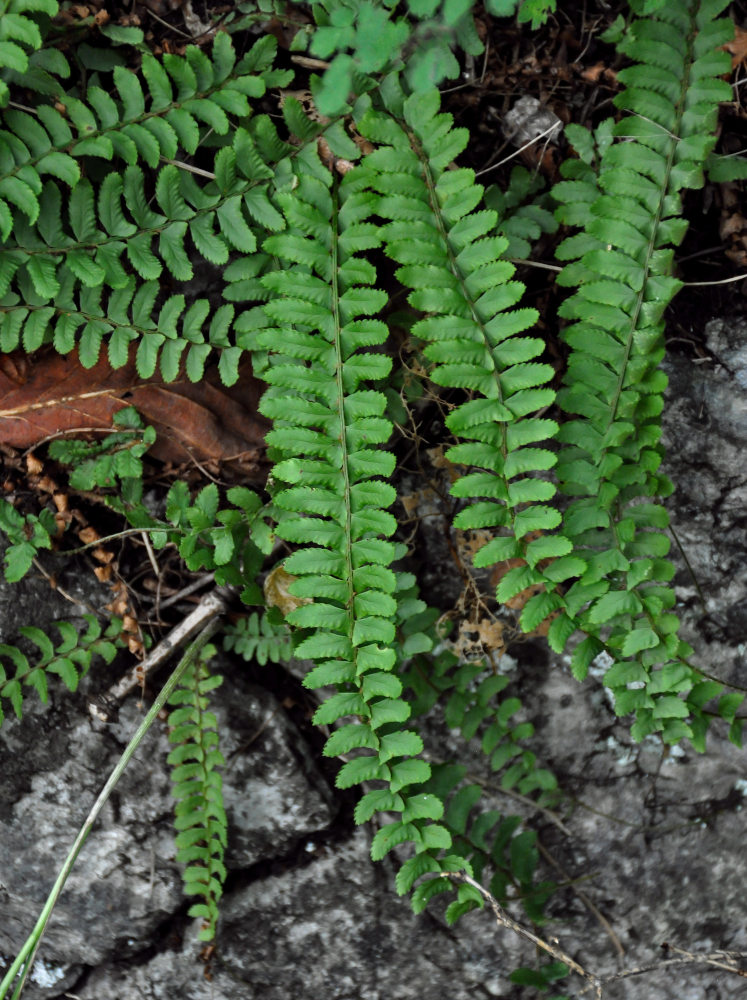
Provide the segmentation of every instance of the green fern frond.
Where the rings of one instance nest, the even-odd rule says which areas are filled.
[[[70,486],[77,490],[92,490],[96,487],[114,487],[118,485],[117,480],[137,480],[138,488],[134,495],[130,490],[127,498],[131,503],[141,499],[143,467],[141,459],[155,439],[155,430],[151,427],[144,428],[138,413],[133,407],[126,407],[114,414],[112,421],[116,430],[98,442],[90,442],[77,439],[59,439],[50,443],[48,451],[51,458],[73,466],[70,476]]]
[[[386,340],[386,326],[372,316],[385,305],[386,295],[373,287],[376,276],[373,266],[356,254],[379,245],[378,229],[367,219],[376,211],[376,200],[353,170],[338,184],[318,161],[311,172],[305,171],[274,197],[286,220],[287,230],[265,239],[262,250],[282,260],[284,267],[258,278],[274,297],[254,315],[257,328],[251,333],[252,348],[268,352],[262,376],[270,386],[259,407],[274,423],[267,437],[275,463],[273,504],[278,516],[277,535],[296,547],[284,568],[298,579],[289,589],[303,603],[286,618],[303,635],[295,653],[317,663],[304,682],[309,687],[337,686],[338,691],[315,713],[318,724],[345,723],[326,741],[325,754],[333,756],[364,747],[369,753],[346,762],[337,779],[341,788],[376,779],[387,785],[365,794],[355,811],[356,822],[364,822],[379,811],[400,813],[399,820],[384,825],[373,839],[372,856],[379,859],[399,843],[414,842],[417,852],[431,852],[432,863],[440,870],[434,853],[449,846],[448,832],[439,824],[440,802],[415,790],[428,773],[426,764],[413,762],[422,749],[421,737],[401,727],[410,714],[395,668],[396,578],[390,567],[397,551],[390,540],[397,523],[387,509],[395,498],[389,482],[395,457],[384,448],[392,433],[384,395],[364,385],[388,376],[391,359],[374,350]]]
[[[3,719],[2,699],[9,700],[17,717],[22,718],[22,706],[25,688],[33,686],[42,701],[46,704],[48,692],[48,675],[58,675],[70,691],[75,691],[81,677],[87,673],[95,656],[99,656],[108,664],[125,644],[122,638],[122,621],[113,617],[105,631],[92,615],[83,615],[88,627],[82,635],[72,623],[62,621],[54,623],[62,639],[56,647],[42,630],[34,626],[22,626],[18,632],[39,651],[35,662],[31,663],[28,656],[18,647],[0,643],[0,725]]]
[[[188,668],[180,685],[169,699],[169,704],[175,706],[169,714],[169,741],[178,745],[169,753],[168,762],[172,767],[173,795],[176,801],[175,814],[177,861],[186,867],[183,873],[184,890],[187,895],[203,897],[201,901],[193,904],[188,911],[190,916],[203,918],[199,938],[208,942],[214,938],[218,915],[218,906],[227,872],[223,861],[227,840],[227,821],[223,803],[221,775],[217,769],[225,763],[218,746],[217,722],[214,714],[208,710],[208,695],[222,684],[222,676],[209,674],[208,662],[216,653],[215,647],[208,645],[201,651],[199,660]]]
[[[27,573],[41,548],[52,549],[52,538],[56,534],[57,528],[53,513],[45,508],[41,510],[38,516],[30,513],[23,515],[5,498],[0,498],[0,530],[7,538],[9,543],[4,553],[4,575],[7,582],[17,582]]]
[[[34,65],[34,56],[41,48],[43,40],[36,20],[26,15],[39,12],[51,18],[57,14],[60,5],[54,0],[3,0],[0,4],[0,107],[6,107],[9,99],[8,81],[23,75],[29,75],[29,70],[40,72],[41,67],[38,61]]]
[[[269,662],[279,663],[288,661],[292,655],[292,645],[288,628],[283,621],[277,622],[270,610],[261,615],[256,612],[238,620],[235,624],[227,624],[223,631],[223,648],[227,651],[234,651],[247,661],[254,660],[262,666]]]
[[[661,472],[660,421],[666,377],[657,369],[664,352],[662,313],[682,283],[672,276],[673,249],[684,236],[686,223],[681,217],[681,191],[703,184],[702,166],[713,148],[718,101],[731,99],[731,88],[717,77],[730,68],[727,54],[715,48],[730,37],[730,21],[714,19],[725,3],[695,1],[664,5],[653,17],[633,22],[620,48],[638,62],[619,74],[626,88],[614,101],[632,114],[598,132],[596,153],[588,136],[581,137],[582,161],[570,162],[553,194],[563,203],[557,217],[565,223],[584,227],[584,233],[562,243],[557,256],[570,261],[558,280],[579,289],[560,307],[559,314],[572,322],[562,334],[571,348],[565,385],[558,402],[571,417],[561,428],[557,439],[564,445],[556,468],[562,491],[573,498],[564,516],[563,531],[587,567],[564,595],[564,610],[554,634],[556,648],[562,648],[575,620],[590,637],[573,663],[574,672],[582,677],[590,657],[604,646],[614,659],[604,682],[614,692],[618,714],[636,713],[635,738],[657,731],[667,743],[688,737],[701,746],[706,722],[699,706],[688,702],[688,693],[699,678],[686,661],[692,649],[676,637],[675,595],[668,585],[675,572],[668,559],[667,515],[657,498],[669,495],[673,486]]]
[[[495,211],[498,217],[497,232],[509,241],[504,255],[509,258],[527,259],[530,255],[532,246],[544,234],[552,234],[556,232],[558,224],[552,210],[551,200],[544,181],[540,175],[530,173],[525,167],[515,166],[511,172],[509,184],[505,191],[493,184],[485,190],[484,201],[486,207]]]
[[[451,129],[451,115],[438,114],[439,95],[435,91],[402,99],[400,123],[371,111],[361,121],[361,130],[374,141],[388,142],[364,160],[380,197],[378,213],[393,220],[384,229],[385,252],[401,265],[396,277],[412,290],[408,300],[413,307],[430,315],[414,324],[412,333],[428,343],[424,353],[435,365],[429,376],[439,385],[467,390],[472,398],[453,409],[445,423],[464,442],[448,450],[449,460],[476,468],[453,485],[452,494],[473,502],[457,515],[454,526],[467,530],[490,527],[510,530],[510,536],[500,535],[478,552],[474,565],[485,566],[526,553],[529,563],[522,588],[544,580],[534,566],[549,555],[565,555],[571,547],[565,539],[542,540],[542,553],[524,540],[531,532],[550,532],[561,522],[559,513],[546,503],[554,496],[554,485],[534,475],[554,467],[556,456],[542,445],[557,432],[557,424],[535,413],[553,403],[552,366],[536,361],[545,348],[540,339],[521,335],[538,317],[533,309],[512,309],[523,293],[523,284],[511,280],[515,268],[503,258],[508,240],[495,235],[497,213],[478,208],[483,192],[469,169],[447,169],[466,142],[465,130]],[[546,592],[546,616],[559,605],[556,597]]]
[[[159,316],[151,317],[164,269],[180,282],[193,277],[193,267],[185,242],[188,238],[200,257],[214,265],[226,265],[232,253],[253,254],[259,237],[284,223],[267,199],[267,184],[273,176],[273,158],[266,162],[257,145],[268,146],[266,124],[251,122],[248,98],[260,98],[269,86],[288,82],[288,76],[269,69],[276,46],[270,35],[262,40],[238,63],[228,34],[217,34],[211,60],[198,48],[188,48],[185,56],[144,57],[142,76],[114,67],[112,94],[91,86],[83,99],[66,95],[63,109],[40,103],[37,118],[15,108],[2,113],[7,131],[0,132],[0,346],[7,351],[21,344],[30,352],[49,340],[64,354],[77,345],[86,367],[96,363],[102,342],[108,342],[111,363],[124,364],[131,341],[138,341],[137,364],[142,377],[150,377],[160,356],[162,375],[173,380],[185,349],[189,378],[200,379],[209,350],[219,350],[225,381],[235,380],[240,350],[227,336],[234,309],[229,303],[217,311],[207,331],[205,302],[194,303],[179,324],[185,301],[179,294],[159,304]],[[190,167],[189,159],[208,130],[225,138],[215,153],[212,171]],[[142,164],[156,173],[154,200],[148,190]],[[286,155],[288,151],[275,142],[268,153]],[[101,162],[94,172],[85,165],[92,156]],[[123,161],[124,169],[113,169],[116,159]]]

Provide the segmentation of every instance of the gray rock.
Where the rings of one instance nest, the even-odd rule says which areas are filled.
[[[683,635],[696,649],[696,659],[717,678],[747,688],[747,667],[744,663],[747,635],[747,536],[744,513],[747,506],[747,322],[714,320],[707,327],[707,342],[715,357],[701,365],[678,355],[667,358],[666,368],[670,381],[664,419],[664,441],[668,451],[665,468],[677,487],[667,504],[678,544],[673,545],[672,557],[678,568],[675,582],[681,603],[677,609],[684,621]]]
[[[166,761],[170,746],[164,724],[158,721],[149,731],[85,845],[45,935],[36,977],[51,987],[69,986],[82,967],[123,959],[152,946],[160,927],[186,908],[174,854],[169,770]],[[143,713],[133,698],[124,704],[117,723],[106,726],[88,721],[81,697],[62,696],[56,709],[31,702],[22,723],[11,718],[0,730],[0,770],[3,808],[0,812],[0,873],[3,919],[0,931],[0,960],[10,958],[23,943],[85,816]],[[246,868],[261,858],[277,858],[310,833],[326,827],[334,817],[335,805],[302,739],[273,696],[237,676],[216,692],[215,706],[225,738],[222,745],[229,762],[224,781],[231,847],[227,859],[229,867]],[[40,986],[29,997],[58,994]]]

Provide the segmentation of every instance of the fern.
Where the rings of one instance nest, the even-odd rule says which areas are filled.
[[[292,655],[292,648],[289,630],[282,620],[278,622],[269,611],[262,615],[255,613],[226,626],[223,631],[223,648],[227,651],[236,651],[245,661],[254,660],[262,666],[268,663],[279,663],[288,661]]]
[[[6,536],[9,542],[4,552],[4,574],[7,582],[16,582],[25,576],[41,548],[52,549],[52,539],[56,533],[57,527],[53,513],[45,508],[37,515],[29,513],[22,516],[7,499],[0,498],[0,529]]]
[[[168,700],[174,707],[169,714],[169,741],[178,745],[169,753],[168,762],[173,768],[173,794],[177,802],[175,810],[177,861],[186,867],[183,873],[184,889],[187,895],[203,897],[201,901],[194,903],[189,910],[189,916],[203,918],[199,938],[208,942],[213,939],[218,918],[218,906],[227,872],[223,861],[227,840],[227,820],[223,804],[221,775],[216,769],[225,763],[218,747],[217,721],[214,714],[208,710],[208,694],[222,684],[222,676],[209,674],[208,661],[216,653],[214,646],[206,645],[201,652],[199,659],[189,667],[180,684]]]
[[[287,614],[298,656],[313,661],[306,686],[337,689],[316,712],[315,722],[334,727],[324,753],[344,756],[338,787],[364,786],[355,821],[381,820],[371,856],[411,845],[395,884],[418,911],[451,883],[422,876],[473,868],[503,903],[519,899],[537,923],[552,885],[537,883],[535,835],[514,818],[480,806],[480,790],[459,770],[426,762],[417,718],[441,704],[446,723],[480,745],[503,788],[545,802],[557,785],[527,744],[534,733],[504,675],[435,648],[434,612],[420,599],[413,576],[397,565],[407,551],[394,537],[391,435],[394,391],[385,324],[377,317],[388,304],[372,262],[383,248],[417,318],[409,330],[449,408],[450,462],[468,469],[453,483],[457,529],[493,533],[474,559],[478,569],[510,561],[495,594],[504,603],[532,588],[519,620],[527,632],[546,622],[551,646],[558,652],[580,630],[570,665],[579,679],[602,650],[613,656],[605,678],[620,714],[636,713],[632,734],[705,745],[706,703],[719,695],[718,714],[732,723],[741,698],[699,674],[678,634],[662,504],[672,485],[660,472],[662,313],[680,285],[672,273],[673,250],[684,233],[681,192],[701,184],[704,166],[714,177],[744,173],[713,154],[717,105],[732,94],[720,77],[728,67],[723,0],[634,1],[639,18],[615,27],[620,51],[634,63],[620,71],[622,120],[567,130],[579,157],[564,164],[555,221],[526,171],[514,171],[508,192],[482,191],[473,171],[453,165],[469,138],[440,107],[434,85],[461,72],[452,46],[472,57],[482,51],[469,0],[410,0],[405,8],[364,0],[324,0],[293,45],[331,63],[311,84],[324,119],[311,120],[293,97],[285,96],[279,125],[267,113],[267,91],[289,84],[293,72],[272,68],[277,43],[267,34],[239,59],[227,32],[217,33],[210,51],[189,45],[182,56],[144,54],[138,72],[115,65],[79,89],[62,52],[43,43],[42,26],[58,9],[53,0],[0,0],[0,351],[73,350],[91,368],[104,348],[118,368],[134,353],[139,375],[199,380],[213,351],[225,385],[235,382],[244,350],[268,386],[260,410],[271,419],[269,504],[244,487],[171,485],[162,519],[142,504],[141,458],[153,436],[123,414],[105,442],[55,442],[51,454],[76,466],[71,484],[84,490],[119,477],[121,490],[107,501],[158,548],[173,544],[189,570],[212,570],[217,583],[239,587],[245,605],[264,603],[255,579],[279,539],[296,607]],[[206,695],[218,682],[203,663],[192,671],[171,715],[179,855],[205,940],[214,935],[223,880],[226,821],[221,801],[215,726]],[[577,289],[561,306],[570,360],[559,402],[563,426],[544,414],[557,400],[533,309],[517,308],[524,290],[510,261],[558,223],[579,230],[560,244],[561,284]],[[24,685],[46,697],[47,676],[56,672],[71,689],[96,652],[110,658],[118,625],[102,639],[93,622],[82,639],[62,622],[58,648],[36,628],[21,631],[41,652],[35,665],[16,647],[0,647],[0,692],[20,715]],[[51,512],[24,515],[0,498],[0,527],[9,536],[5,576],[18,580],[56,531]],[[287,658],[290,641],[268,611],[226,629],[225,646],[262,663]],[[556,6],[551,0],[488,0],[488,13],[539,22]],[[464,885],[446,912],[450,922],[482,901],[476,890]],[[196,263],[216,277],[210,298],[178,286],[194,277]],[[40,95],[35,115],[9,102],[16,85]],[[546,986],[563,971],[552,967],[516,981]],[[342,115],[349,111],[366,144],[353,141]],[[342,181],[329,169],[336,156],[347,161]],[[253,21],[275,6],[240,11]]]
[[[130,342],[137,339],[138,371],[144,378],[153,374],[159,355],[164,378],[175,379],[182,353],[187,349],[187,372],[192,381],[200,378],[210,349],[222,349],[221,372],[226,382],[235,380],[239,352],[227,339],[234,308],[228,303],[216,311],[205,336],[208,302],[197,299],[185,313],[185,297],[174,294],[161,302],[157,317],[152,316],[164,270],[180,282],[193,277],[193,266],[184,245],[187,235],[203,260],[216,265],[226,265],[232,252],[251,253],[258,242],[252,223],[265,224],[267,199],[263,192],[273,171],[264,163],[247,128],[236,127],[214,155],[213,170],[193,172],[190,164],[174,158],[195,153],[208,127],[218,136],[228,136],[230,115],[247,122],[251,112],[247,97],[261,98],[267,88],[288,82],[288,74],[270,69],[276,42],[268,35],[238,62],[228,35],[220,33],[213,46],[212,59],[192,45],[184,56],[143,57],[142,77],[115,66],[113,96],[97,86],[88,87],[84,100],[67,94],[63,111],[42,102],[35,117],[13,108],[2,113],[6,132],[0,132],[0,292],[3,315],[0,348],[34,350],[49,339],[62,354],[77,346],[84,366],[96,364],[104,338],[114,367],[125,363]],[[103,176],[98,185],[81,174],[90,158],[103,165]],[[157,171],[154,206],[146,189],[142,164]],[[128,264],[143,281],[137,282],[127,270]],[[196,177],[211,178],[202,187]]]
[[[18,632],[38,650],[36,661],[31,663],[28,656],[16,646],[0,644],[0,725],[4,717],[2,699],[8,699],[18,719],[22,718],[22,707],[25,688],[34,688],[42,701],[46,703],[48,695],[48,679],[50,675],[59,677],[70,691],[75,691],[81,677],[87,673],[95,656],[99,656],[107,663],[111,663],[118,649],[124,646],[122,638],[122,622],[114,617],[104,631],[92,615],[83,615],[88,627],[82,636],[72,623],[62,621],[54,623],[62,639],[56,647],[42,630],[34,626],[22,626]]]
[[[509,241],[504,255],[510,258],[525,259],[529,257],[532,246],[543,234],[552,234],[556,232],[558,224],[552,212],[549,194],[543,191],[545,183],[539,174],[531,174],[525,167],[517,166],[511,171],[509,187],[504,191],[494,184],[485,190],[484,200],[486,207],[495,210],[498,216],[497,230],[499,234]]]
[[[454,765],[435,765],[431,779],[426,788],[446,803],[444,822],[453,833],[455,848],[474,868],[476,878],[487,883],[493,896],[503,905],[520,900],[530,920],[536,924],[544,923],[543,908],[556,887],[554,883],[535,881],[539,857],[536,845],[536,831],[520,829],[523,820],[518,816],[504,816],[495,809],[476,811],[484,792],[480,785],[464,783],[466,767]],[[478,905],[472,893],[459,893],[456,899],[447,906],[445,918],[451,924]],[[422,884],[415,893],[415,898],[428,899],[451,888],[445,880],[433,879]]]
[[[512,535],[496,537],[479,551],[474,561],[479,568],[524,555],[528,565],[505,576],[497,594],[501,601],[534,584],[565,579],[577,569],[568,539],[548,534],[560,523],[560,514],[547,503],[556,493],[553,484],[534,475],[555,466],[556,456],[541,444],[557,434],[556,422],[533,414],[554,402],[554,391],[547,385],[554,373],[550,365],[535,361],[545,347],[537,337],[520,336],[538,317],[534,309],[511,310],[524,291],[523,284],[511,280],[515,268],[503,258],[508,240],[493,234],[498,221],[495,211],[477,209],[483,192],[470,169],[446,170],[466,141],[466,131],[451,129],[451,115],[439,114],[437,93],[404,98],[400,91],[393,98],[401,123],[371,112],[361,120],[361,130],[370,137],[391,143],[366,159],[374,184],[381,193],[378,213],[394,220],[385,228],[385,251],[401,265],[396,276],[411,289],[409,304],[430,315],[414,325],[412,333],[427,342],[424,355],[435,363],[429,377],[438,384],[468,391],[472,398],[454,408],[445,422],[454,435],[466,440],[446,452],[452,462],[477,468],[452,486],[452,495],[474,501],[456,516],[454,526],[463,530],[509,528]],[[521,618],[528,632],[560,606],[560,598],[549,588],[528,601]],[[556,556],[553,572],[543,575],[536,567],[539,562]],[[521,543],[534,532],[542,537]]]
[[[385,294],[372,287],[376,277],[373,265],[356,255],[379,244],[377,228],[366,220],[376,208],[376,202],[351,173],[339,183],[319,164],[312,175],[298,177],[293,193],[280,191],[276,196],[293,231],[268,237],[263,248],[287,263],[286,270],[267,273],[261,281],[277,295],[262,309],[268,320],[283,325],[257,331],[254,344],[270,353],[263,377],[270,387],[259,407],[275,424],[267,437],[275,462],[273,476],[278,484],[272,501],[280,514],[276,534],[298,548],[285,562],[285,570],[299,578],[289,589],[296,598],[313,600],[288,614],[288,622],[305,633],[295,653],[317,663],[304,682],[308,687],[336,686],[338,690],[314,715],[319,725],[353,717],[330,736],[323,751],[331,757],[358,749],[369,751],[346,762],[337,778],[339,788],[367,781],[384,782],[386,787],[367,792],[356,807],[355,820],[362,823],[378,812],[395,812],[401,818],[382,826],[374,838],[371,853],[378,860],[398,844],[414,842],[420,871],[442,870],[435,853],[450,846],[449,832],[439,823],[443,803],[417,788],[430,774],[429,766],[417,757],[423,745],[419,735],[400,726],[411,714],[395,672],[396,578],[390,567],[397,551],[389,539],[397,525],[388,510],[395,492],[384,480],[393,471],[394,455],[378,447],[388,441],[393,428],[384,415],[387,399],[380,393],[360,386],[364,380],[385,378],[392,364],[386,356],[366,349],[380,345],[386,336],[385,324],[369,317],[384,305]]]
[[[43,60],[39,51],[42,45],[42,38],[39,27],[34,18],[27,15],[40,12],[51,17],[57,13],[58,7],[56,0],[3,0],[0,4],[0,107],[7,106],[10,95],[8,81],[20,77],[26,79],[35,72],[42,72]]]
[[[143,428],[141,419],[134,407],[125,407],[113,415],[114,432],[94,443],[76,439],[61,439],[51,442],[48,449],[50,457],[73,467],[70,477],[70,488],[87,491],[98,487],[116,487],[118,479],[123,501],[132,503],[139,501],[142,495],[143,456],[155,440],[155,430],[151,427]]]
[[[681,284],[672,274],[673,249],[684,236],[686,223],[681,217],[681,191],[703,184],[702,166],[713,148],[718,101],[730,99],[730,87],[717,77],[728,69],[728,55],[716,48],[731,37],[731,21],[713,19],[726,4],[710,1],[663,6],[654,17],[633,22],[619,48],[639,61],[618,75],[626,87],[615,102],[633,114],[599,129],[595,165],[591,137],[577,129],[571,134],[583,157],[563,170],[571,179],[555,187],[561,222],[583,227],[583,233],[562,243],[557,254],[569,263],[558,280],[579,290],[562,304],[559,314],[573,321],[562,334],[571,349],[560,405],[572,417],[562,426],[558,440],[565,446],[556,467],[562,491],[573,498],[565,514],[562,530],[587,568],[564,595],[564,613],[556,630],[556,648],[563,647],[561,632],[578,624],[589,636],[574,653],[573,672],[583,678],[590,659],[604,647],[615,660],[604,675],[621,716],[635,711],[634,738],[660,731],[665,742],[674,743],[685,737],[702,747],[708,718],[701,711],[704,695],[715,695],[713,684],[702,680],[686,659],[693,650],[677,636],[674,592],[667,586],[675,571],[668,559],[667,515],[657,498],[669,495],[673,486],[661,473],[660,421],[666,377],[656,368],[664,353],[662,314]]]

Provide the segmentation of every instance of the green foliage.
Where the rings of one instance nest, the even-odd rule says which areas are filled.
[[[578,632],[570,669],[581,680],[598,653],[612,656],[604,681],[620,715],[632,715],[635,739],[657,732],[667,744],[687,739],[702,750],[712,704],[738,741],[740,696],[701,676],[677,630],[663,501],[672,487],[661,471],[663,312],[681,285],[672,272],[673,251],[684,235],[681,195],[711,177],[743,176],[743,163],[715,157],[717,104],[728,99],[725,0],[636,0],[629,25],[620,18],[609,36],[629,64],[619,72],[618,117],[590,131],[570,125],[566,132],[575,150],[550,197],[524,168],[515,168],[507,191],[483,190],[473,171],[455,164],[470,138],[441,108],[436,84],[461,72],[454,48],[471,57],[482,52],[470,0],[410,0],[406,6],[372,0],[326,0],[311,7],[315,24],[299,30],[291,47],[330,64],[310,85],[323,120],[309,117],[295,98],[284,93],[281,117],[267,114],[270,92],[290,84],[294,72],[273,68],[276,41],[265,34],[240,58],[225,30],[208,46],[157,58],[144,50],[138,71],[104,47],[81,54],[87,86],[43,35],[53,0],[0,0],[0,282],[0,350],[77,350],[84,367],[96,365],[103,345],[114,368],[135,357],[139,376],[201,380],[207,358],[216,355],[224,384],[235,383],[243,351],[268,387],[259,409],[270,420],[268,504],[246,487],[171,485],[160,519],[142,503],[142,458],[154,435],[128,410],[117,415],[113,432],[97,444],[60,440],[49,446],[52,456],[73,465],[73,488],[118,487],[106,501],[159,548],[175,545],[188,570],[212,570],[217,583],[238,586],[245,605],[263,605],[256,577],[279,541],[295,607],[287,615],[297,657],[311,661],[306,687],[333,689],[314,717],[332,730],[324,754],[345,756],[338,787],[365,786],[354,819],[379,821],[371,856],[408,853],[395,883],[419,911],[451,883],[431,875],[462,869],[487,880],[500,902],[520,901],[537,924],[553,885],[538,881],[536,837],[519,819],[482,806],[482,792],[460,769],[428,763],[418,729],[420,716],[440,710],[447,725],[479,743],[502,787],[546,804],[556,793],[556,780],[530,749],[534,730],[504,674],[439,649],[434,617],[399,564],[406,547],[395,540],[393,422],[423,387],[404,389],[382,315],[400,290],[408,298],[405,325],[432,382],[448,400],[449,460],[463,470],[452,486],[458,530],[491,534],[473,561],[479,569],[513,561],[496,589],[499,603],[527,593],[519,622],[528,633],[547,623],[550,646],[559,653]],[[226,843],[214,720],[206,696],[215,683],[204,662],[189,675],[172,714],[179,856],[206,940],[214,935]],[[555,376],[511,261],[560,224],[570,231],[558,248],[560,284],[574,290],[559,309],[569,356],[563,388],[555,392]],[[56,530],[51,513],[23,514],[0,498],[7,579],[19,579]],[[44,692],[48,672],[73,683],[68,631],[57,651],[38,630],[25,630],[43,656],[33,669],[18,650],[4,653],[17,670],[0,688],[17,710],[23,683]],[[287,659],[290,639],[273,611],[227,626],[224,647],[263,664]],[[552,0],[489,0],[487,13],[537,24],[556,8]],[[225,21],[231,32],[284,11],[274,0],[238,4]],[[518,972],[516,982],[546,988],[566,971],[556,965]],[[476,890],[461,885],[449,921],[483,902]],[[35,115],[8,101],[14,86],[40,95]],[[208,298],[186,285],[203,266],[215,281]],[[348,130],[351,119],[372,150],[364,155]],[[140,43],[140,36],[110,31],[111,42]],[[377,286],[376,262],[384,261],[388,292]],[[341,180],[326,150],[348,162]],[[546,415],[558,403],[562,422]]]
[[[485,190],[484,204],[498,213],[497,227],[499,234],[509,240],[505,255],[509,258],[529,258],[532,245],[544,234],[552,234],[556,232],[558,224],[552,212],[553,208],[549,194],[543,191],[546,183],[538,173],[531,174],[525,167],[517,166],[512,169],[509,187],[504,191],[494,184]]]
[[[677,637],[674,592],[668,585],[675,571],[668,559],[667,514],[659,499],[672,493],[672,484],[661,473],[660,421],[666,378],[657,367],[664,353],[662,315],[682,283],[672,276],[673,247],[681,241],[687,224],[681,217],[681,191],[703,184],[702,168],[714,145],[718,100],[729,100],[730,87],[718,77],[729,69],[729,56],[716,48],[731,37],[731,21],[714,19],[726,3],[663,5],[653,17],[632,22],[619,48],[637,62],[618,73],[626,88],[614,102],[630,114],[598,128],[595,148],[589,133],[568,130],[581,158],[564,164],[565,180],[555,187],[560,222],[583,229],[560,244],[558,257],[569,262],[557,280],[578,290],[558,310],[570,322],[562,334],[571,349],[560,405],[569,415],[558,436],[564,446],[556,467],[561,490],[572,499],[564,515],[563,532],[586,567],[563,597],[564,614],[589,635],[601,639],[613,659],[604,682],[614,694],[618,715],[635,712],[634,738],[658,731],[668,744],[686,737],[701,745],[705,717],[688,696],[700,678],[687,659],[693,649]],[[558,649],[566,637],[558,634]]]
[[[292,655],[292,647],[290,633],[281,615],[273,613],[278,609],[269,609],[262,615],[255,612],[239,620],[234,624],[227,624],[223,631],[223,648],[227,651],[234,651],[245,660],[253,660],[263,666],[269,662],[280,663],[288,661]]]
[[[82,635],[73,623],[61,621],[54,623],[60,635],[60,642],[56,647],[42,630],[34,626],[23,626],[18,630],[24,639],[38,650],[32,663],[21,648],[0,643],[0,725],[4,717],[1,698],[9,700],[16,715],[20,719],[25,688],[33,687],[43,702],[47,701],[49,675],[58,675],[70,691],[76,691],[79,680],[89,671],[94,656],[101,657],[107,664],[112,661],[118,649],[124,646],[121,621],[113,617],[105,631],[92,615],[83,615],[88,627]]]
[[[187,310],[184,294],[159,297],[162,273],[182,282],[192,277],[194,268],[184,244],[187,237],[199,257],[213,265],[226,265],[232,252],[253,253],[258,242],[253,223],[265,224],[266,180],[273,175],[254,145],[263,139],[264,118],[250,122],[249,98],[261,98],[268,88],[288,82],[289,74],[270,69],[276,43],[270,35],[262,39],[238,62],[228,34],[217,35],[210,60],[200,48],[189,47],[187,57],[143,55],[142,74],[114,67],[112,93],[92,84],[83,98],[67,94],[64,114],[51,104],[41,104],[35,117],[14,108],[4,113],[6,131],[0,134],[0,262],[1,350],[34,350],[50,340],[61,354],[76,348],[85,367],[95,365],[104,341],[113,367],[126,363],[130,342],[137,341],[136,366],[141,377],[151,377],[158,363],[165,379],[175,379],[183,356],[188,377],[197,382],[212,347],[221,351],[221,373],[227,383],[235,380],[239,352],[227,336],[235,308],[227,303],[212,312],[206,299],[196,299]],[[196,175],[176,156],[195,154],[207,128],[219,137],[211,169]],[[143,166],[155,172],[155,200],[150,197]],[[195,178],[206,175],[211,180],[201,186]]]
[[[7,536],[8,543],[4,553],[4,575],[7,582],[16,582],[26,575],[41,548],[52,549],[52,537],[57,531],[53,513],[43,508],[38,516],[30,513],[23,515],[17,511],[11,503],[4,498],[0,498],[0,530]]]
[[[172,708],[169,714],[169,741],[177,745],[168,755],[168,763],[172,766],[173,794],[176,801],[175,814],[177,861],[186,867],[183,872],[184,890],[187,895],[202,897],[189,908],[189,915],[203,919],[199,939],[209,941],[213,939],[218,918],[218,906],[227,872],[223,861],[227,840],[227,820],[223,804],[222,781],[218,768],[226,762],[218,747],[217,720],[209,708],[208,695],[222,684],[222,676],[209,674],[208,662],[217,652],[212,645],[203,647],[198,660],[188,668],[180,684],[168,700]]]
[[[531,27],[535,29],[545,22],[550,13],[555,12],[557,5],[557,0],[487,0],[486,7],[488,12],[498,17],[510,17],[518,12],[518,22],[531,22]]]
[[[513,983],[524,986],[531,986],[544,991],[549,990],[556,981],[565,978],[569,973],[568,967],[563,962],[553,961],[545,964],[536,969],[521,968],[514,971],[509,978]],[[557,995],[550,1000],[568,1000],[567,997]]]
[[[155,430],[151,427],[143,428],[142,419],[133,407],[125,407],[113,415],[113,424],[118,430],[108,435],[99,442],[88,442],[78,439],[58,439],[49,444],[49,456],[73,467],[70,476],[70,485],[72,489],[88,491],[98,487],[116,487],[119,479],[124,500],[135,502],[141,500],[143,471],[142,458],[148,448],[155,440]],[[135,491],[124,484],[127,479],[138,484]]]

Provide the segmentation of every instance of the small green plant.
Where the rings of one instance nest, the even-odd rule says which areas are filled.
[[[117,652],[124,644],[121,638],[122,622],[114,617],[104,631],[93,615],[83,615],[88,628],[82,633],[71,622],[58,621],[54,624],[62,639],[56,647],[42,629],[32,626],[21,626],[19,634],[39,651],[33,661],[19,647],[0,643],[0,724],[4,717],[2,699],[8,699],[18,719],[22,718],[22,707],[25,689],[34,688],[41,700],[46,703],[49,677],[54,674],[61,679],[70,691],[76,691],[80,678],[88,672],[95,657],[100,657],[107,663],[111,663]]]
[[[52,441],[48,449],[50,457],[72,467],[69,479],[70,487],[75,490],[91,491],[97,487],[117,488],[125,502],[134,503],[141,499],[143,470],[142,459],[148,448],[155,440],[155,430],[151,427],[143,428],[142,420],[134,407],[126,407],[116,412],[112,419],[115,431],[96,442],[65,438]]]
[[[8,540],[4,555],[4,574],[7,582],[16,582],[24,577],[29,570],[40,549],[51,549],[53,537],[57,529],[53,513],[44,507],[38,516],[31,513],[22,514],[6,499],[0,497],[0,528]]]

